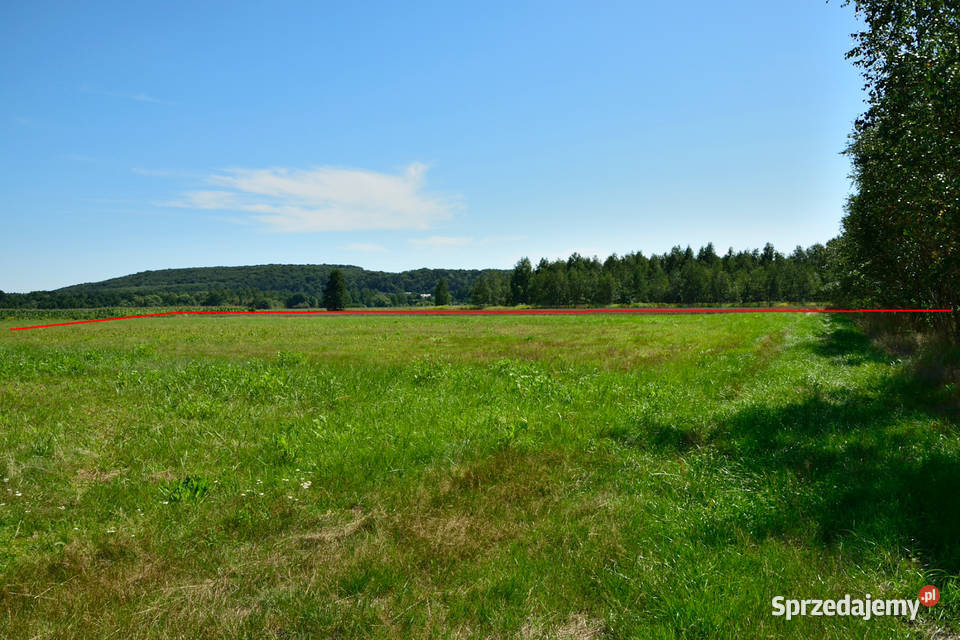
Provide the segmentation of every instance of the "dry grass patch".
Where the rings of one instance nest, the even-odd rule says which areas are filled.
[[[370,529],[374,524],[375,513],[366,513],[361,507],[357,506],[350,510],[350,519],[346,522],[323,527],[318,531],[299,536],[299,539],[305,542],[333,543],[348,538],[361,530]]]
[[[126,473],[128,469],[115,469],[107,471],[99,469],[85,469],[81,468],[76,471],[76,481],[80,484],[85,484],[106,483]]]
[[[566,621],[552,626],[546,625],[540,620],[529,620],[521,627],[520,636],[524,640],[595,640],[603,637],[605,628],[604,621],[580,613],[574,613],[569,616]]]

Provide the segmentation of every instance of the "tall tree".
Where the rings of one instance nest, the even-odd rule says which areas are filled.
[[[531,262],[528,258],[523,257],[515,266],[510,278],[510,302],[514,305],[525,304],[531,302],[530,295],[530,285],[533,273]]]
[[[957,311],[960,306],[960,182],[960,11],[953,0],[852,0],[844,4],[852,4],[867,28],[855,35],[855,45],[847,54],[862,71],[868,93],[868,110],[856,121],[847,152],[852,158],[855,192],[848,201],[841,240],[837,243],[843,291],[848,298],[893,306],[950,307]],[[950,323],[949,316],[937,316],[941,322]],[[952,320],[954,329],[958,329],[956,312]]]
[[[347,289],[344,277],[342,273],[339,269],[334,269],[330,274],[324,289],[323,298],[324,305],[327,310],[336,311],[345,309],[347,302]]]
[[[434,302],[436,306],[441,306],[450,304],[450,296],[448,284],[445,278],[440,278],[434,290]]]

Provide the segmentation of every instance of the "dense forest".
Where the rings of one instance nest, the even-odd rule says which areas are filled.
[[[646,303],[683,303],[808,302],[828,299],[832,281],[828,247],[816,245],[784,255],[768,243],[762,250],[718,253],[710,243],[695,252],[689,247],[647,257],[638,252],[622,256],[612,255],[603,261],[574,254],[565,260],[540,260],[535,266],[525,257],[511,270],[473,270],[421,269],[396,273],[368,271],[356,266],[324,265],[271,265],[240,267],[217,267],[152,271],[50,291],[0,295],[0,308],[81,308],[139,306],[241,306],[253,309],[323,307],[323,290],[335,269],[343,275],[348,307],[377,307],[431,304],[439,284],[443,299],[456,304],[565,306]]]
[[[828,298],[831,284],[829,249],[819,244],[806,249],[798,247],[789,255],[781,254],[769,243],[761,250],[735,252],[731,249],[723,256],[718,255],[711,243],[695,252],[690,248],[675,247],[668,253],[646,257],[641,253],[631,253],[621,257],[612,255],[602,262],[575,254],[565,261],[540,261],[534,268],[528,259],[521,260],[508,275],[495,272],[481,274],[471,288],[469,302],[475,305],[529,304],[543,306],[598,305],[644,303],[680,303],[684,304],[766,302],[786,301],[795,302],[821,301]]]

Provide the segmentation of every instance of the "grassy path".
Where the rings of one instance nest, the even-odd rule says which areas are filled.
[[[910,376],[908,363],[889,361],[843,318],[768,315],[740,317],[177,317],[26,332],[0,332],[0,637],[524,637],[810,637],[919,638],[953,624],[960,612],[960,441],[954,391],[922,384]],[[876,597],[911,598],[930,581],[942,588],[942,602],[910,624],[899,619],[779,618],[770,615],[773,595],[802,598]]]

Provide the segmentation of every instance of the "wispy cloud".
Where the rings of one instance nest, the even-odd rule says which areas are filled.
[[[359,169],[323,168],[304,170],[282,168],[260,169],[230,169],[206,178],[207,184],[219,188],[187,192],[170,206],[206,210],[215,210],[248,213],[249,217],[274,231],[290,233],[384,229],[427,229],[437,222],[451,217],[458,204],[458,198],[429,193],[424,190],[425,164],[413,163],[398,175]]]
[[[465,246],[474,244],[474,239],[469,237],[432,236],[425,238],[416,238],[410,239],[410,243],[417,246],[438,248],[443,247],[452,247]]]
[[[366,243],[351,243],[342,247],[343,250],[358,252],[380,252],[387,251],[385,247],[376,244]]]
[[[122,98],[134,101],[157,104],[173,104],[167,101],[159,99],[141,92],[137,93],[109,92],[105,94],[112,97]]]
[[[97,90],[85,86],[80,89],[85,93],[95,94],[132,101],[146,103],[168,105],[175,105],[176,103],[161,99],[142,92],[107,91]]]

